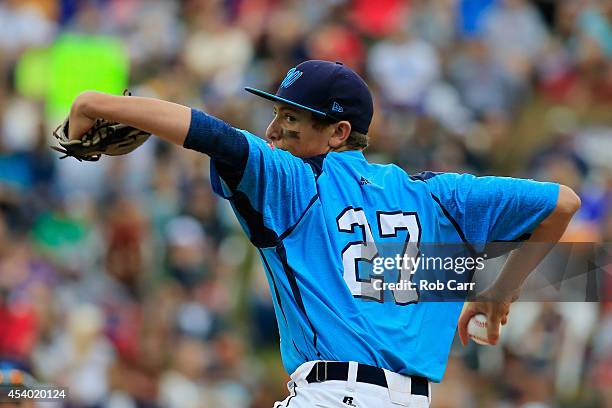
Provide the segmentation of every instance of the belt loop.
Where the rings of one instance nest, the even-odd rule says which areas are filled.
[[[358,367],[358,363],[353,361],[349,361],[348,364],[348,373],[346,386],[346,390],[351,392],[355,391],[357,377]]]
[[[315,364],[315,380],[318,382],[323,382],[327,381],[327,361],[320,361]],[[323,368],[321,370],[320,367],[322,364]],[[320,374],[323,374],[323,377],[320,376]]]
[[[397,405],[408,407],[411,405],[412,387],[412,378],[409,376],[405,376],[386,370],[384,370],[387,382],[390,401]]]

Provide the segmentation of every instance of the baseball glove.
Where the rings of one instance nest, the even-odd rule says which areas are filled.
[[[74,157],[80,161],[98,161],[103,154],[111,156],[123,155],[131,152],[140,146],[150,137],[150,133],[123,124],[111,122],[101,119],[97,119],[91,129],[78,140],[70,140],[68,131],[69,129],[68,117],[64,122],[57,127],[53,133],[54,137],[58,140],[59,146],[50,146],[54,149],[64,154],[61,159],[68,157]]]

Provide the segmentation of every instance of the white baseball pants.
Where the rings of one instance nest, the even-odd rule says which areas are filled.
[[[431,385],[429,389],[429,397],[421,395],[414,395],[410,393],[411,381],[410,377],[384,370],[388,388],[366,383],[356,382],[357,372],[357,363],[353,362],[349,363],[348,381],[340,381],[332,380],[323,382],[307,383],[306,377],[316,362],[312,361],[302,364],[291,376],[291,381],[287,384],[290,394],[284,401],[275,403],[274,408],[399,408],[403,407],[416,408],[428,408],[431,400]]]

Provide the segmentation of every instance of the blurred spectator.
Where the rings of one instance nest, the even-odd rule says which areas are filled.
[[[427,43],[413,36],[402,28],[390,34],[387,38],[376,43],[370,51],[368,58],[368,72],[373,82],[380,90],[383,99],[388,105],[405,108],[414,108],[419,106],[429,88],[440,75],[440,63],[435,49]]]
[[[110,275],[123,284],[132,295],[138,295],[143,274],[148,269],[145,246],[146,244],[147,226],[138,203],[127,200],[119,200],[111,209],[111,214],[107,221],[107,235],[106,239],[108,243],[105,256],[105,268]]]
[[[536,60],[546,45],[548,39],[548,35],[542,19],[537,10],[526,0],[501,0],[489,10],[483,22],[484,26],[483,35],[488,43],[496,61],[502,64],[511,76],[520,81],[526,81]]]
[[[583,10],[578,18],[578,26],[583,35],[595,40],[603,55],[608,58],[612,57],[612,23],[609,16],[612,14],[612,6],[609,2],[603,1],[596,1]]]
[[[362,33],[370,37],[379,38],[397,31],[404,23],[410,4],[410,0],[382,0],[373,2],[366,0],[357,0],[350,2],[351,6],[350,15],[358,28]]]
[[[213,95],[227,96],[240,91],[241,78],[253,53],[253,46],[247,35],[236,27],[226,24],[226,17],[216,2],[211,2],[209,8],[205,8],[199,13],[192,17],[195,30],[186,37],[184,56],[187,66],[205,83],[209,83],[212,87]]]
[[[0,49],[10,57],[17,56],[19,52],[29,47],[41,46],[50,42],[56,33],[57,27],[52,19],[55,13],[53,9],[53,2],[46,2],[52,7],[48,9],[45,8],[45,2],[8,0],[0,4]]]
[[[453,44],[455,32],[454,9],[455,5],[453,0],[435,0],[431,1],[425,0],[412,1],[408,24],[411,30],[418,37],[434,46],[439,50],[443,52],[448,50]]]
[[[167,258],[169,274],[186,288],[190,288],[194,285],[202,281],[207,275],[207,266],[205,263],[208,246],[204,231],[198,221],[191,217],[183,216],[170,220],[166,226],[166,238],[168,245]]]
[[[31,306],[23,302],[13,302],[9,303],[7,290],[3,287],[0,291],[0,330],[2,334],[0,341],[0,361],[10,361],[19,366],[25,368],[29,367],[29,356],[36,343],[37,319]]]
[[[171,369],[161,378],[160,385],[160,403],[164,406],[171,408],[190,407],[218,406],[219,401],[214,401],[210,392],[205,385],[204,373],[211,359],[210,353],[207,349],[205,343],[191,338],[181,338],[177,343]]]
[[[469,38],[482,35],[483,26],[483,18],[490,7],[501,1],[502,0],[459,0],[457,4],[457,12],[458,28],[461,35],[466,38]]]
[[[95,407],[104,401],[108,392],[108,373],[115,357],[113,347],[103,335],[104,318],[99,309],[92,305],[77,305],[68,316],[67,332],[58,333],[48,346],[38,349],[35,354],[34,363],[37,372],[44,378],[48,379],[53,378],[54,382],[70,389],[70,397],[78,406]]]
[[[308,46],[309,57],[315,59],[341,61],[345,64],[360,71],[363,64],[364,56],[364,49],[361,38],[357,34],[347,27],[341,24],[333,23],[329,23],[324,25],[315,33],[311,37]]]
[[[504,116],[513,110],[517,103],[519,87],[507,73],[502,65],[495,61],[492,57],[490,48],[484,40],[474,39],[465,42],[461,52],[455,57],[449,68],[449,73],[459,92],[465,105],[472,110],[473,115],[478,118],[486,117],[490,114]]]

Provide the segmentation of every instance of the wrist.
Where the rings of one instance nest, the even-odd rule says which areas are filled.
[[[510,284],[497,281],[483,291],[483,294],[489,299],[493,301],[508,301],[513,302],[519,298],[520,294],[521,285]]]

